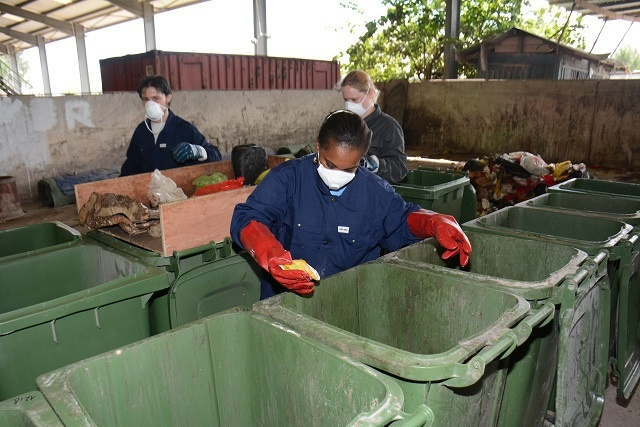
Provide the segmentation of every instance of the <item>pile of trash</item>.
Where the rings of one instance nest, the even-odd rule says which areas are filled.
[[[535,155],[528,152],[519,151],[499,155],[487,156],[470,160],[464,164],[463,170],[468,171],[470,180],[476,191],[477,199],[477,216],[482,216],[505,207],[512,205],[545,193],[549,187],[572,178],[590,178],[584,163],[574,164],[570,161],[564,161],[560,163],[546,163],[539,155]]]

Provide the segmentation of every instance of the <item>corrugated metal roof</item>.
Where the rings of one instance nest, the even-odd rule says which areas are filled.
[[[43,37],[46,43],[74,36],[74,25],[81,25],[87,32],[143,17],[143,11],[142,1],[132,0],[0,0],[0,44],[11,45],[18,51],[28,48],[36,44],[36,37]],[[151,0],[155,14],[202,2],[203,0]]]
[[[563,7],[568,10],[572,9],[576,12],[587,15],[593,15],[601,19],[616,20],[624,20],[634,22],[640,22],[640,1],[636,0],[549,0],[549,4]]]

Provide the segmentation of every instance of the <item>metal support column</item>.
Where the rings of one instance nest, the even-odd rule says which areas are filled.
[[[88,65],[85,42],[85,32],[83,26],[78,24],[73,24],[74,31],[76,42],[79,70],[81,86],[81,90],[82,94],[90,94],[90,87],[88,69]]]
[[[460,20],[460,0],[446,0],[445,36],[444,53],[444,70],[443,77],[446,79],[456,79],[458,75],[457,68],[457,63],[455,59],[455,46],[453,42],[459,38]]]
[[[154,9],[153,5],[149,2],[146,1],[142,3],[143,13],[143,17],[145,40],[145,47],[147,52],[151,51],[156,49],[155,28],[154,17]]]
[[[255,56],[267,56],[267,41],[268,37],[267,33],[266,12],[266,0],[254,0],[253,5],[254,29]]]
[[[37,45],[39,50],[39,54],[40,60],[42,77],[43,83],[43,87],[45,95],[51,95],[51,89],[46,51],[44,38],[41,36],[37,36]]]
[[[17,57],[14,45],[8,45],[7,47],[10,63],[11,70],[14,75],[15,86],[14,89],[18,94],[22,94],[22,88],[18,65]]]

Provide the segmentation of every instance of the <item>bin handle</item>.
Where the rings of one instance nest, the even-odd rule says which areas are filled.
[[[180,260],[197,255],[202,255],[203,262],[208,263],[216,261],[218,257],[218,253],[216,249],[216,242],[212,241],[208,243],[208,244],[181,251],[174,251],[171,261],[171,265],[172,271],[176,273],[176,276],[180,276],[181,272],[180,264]],[[226,237],[223,242],[220,252],[220,257],[228,257],[231,253],[232,241],[230,237]]]
[[[388,426],[392,427],[430,427],[433,423],[435,419],[435,416],[432,410],[428,406],[424,404],[419,404],[414,413],[406,416],[406,418],[399,419],[393,422]]]
[[[485,368],[488,363],[497,358],[503,359],[507,357],[514,351],[516,347],[522,344],[528,339],[532,332],[534,327],[541,325],[545,325],[551,321],[555,315],[555,305],[550,302],[546,302],[541,306],[535,310],[515,327],[506,333],[494,344],[486,347],[466,363],[461,365],[463,369],[462,373],[443,382],[444,385],[451,387],[464,387],[469,386],[477,382],[484,373]]]

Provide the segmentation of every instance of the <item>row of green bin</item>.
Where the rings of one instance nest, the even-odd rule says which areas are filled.
[[[317,425],[324,425],[339,413],[326,400],[331,398],[314,389],[293,389],[295,396],[315,396],[314,402],[323,402],[323,412],[310,415],[304,403],[292,398],[275,398],[264,407],[257,405],[264,390],[225,415],[217,413],[231,404],[212,395],[215,384],[226,384],[231,397],[254,388],[255,376],[273,374],[289,392],[293,384],[313,382],[302,374],[287,371],[277,362],[283,358],[290,364],[300,364],[331,393],[344,390],[344,380],[338,381],[318,367],[319,361],[299,362],[285,358],[302,353],[288,340],[310,337],[373,367],[398,391],[396,400],[404,402],[388,412],[396,414],[386,418],[367,418],[366,425],[385,425],[389,420],[406,417],[406,411],[415,414],[408,418],[421,425],[495,425],[502,415],[501,400],[509,385],[508,368],[508,355],[526,342],[533,331],[544,327],[554,316],[555,306],[543,303],[530,312],[530,305],[524,298],[488,285],[480,286],[470,277],[453,275],[448,271],[398,264],[384,259],[342,273],[320,282],[313,298],[302,298],[292,294],[282,295],[254,305],[255,312],[262,313],[274,330],[290,332],[284,343],[270,336],[264,338],[269,344],[264,350],[256,340],[263,336],[245,324],[256,320],[219,320],[217,316],[67,367],[39,378],[38,386],[66,425],[118,424],[131,419],[137,424],[172,424],[176,419],[191,420],[196,424],[205,419],[229,423],[269,424],[268,420],[291,424],[297,419],[318,419]],[[566,280],[583,287],[592,287],[598,276],[597,262],[585,263],[585,254],[567,249],[564,260],[550,266],[554,280]],[[214,345],[213,338],[228,333],[227,339],[234,343],[245,337],[249,341],[237,349],[225,340]],[[487,251],[476,251],[472,263],[482,266],[481,258]],[[288,418],[299,404],[305,418]],[[179,406],[185,393],[194,406],[187,408]],[[553,249],[534,241],[527,249]],[[198,348],[205,352],[199,357],[184,349]],[[210,330],[213,323],[226,325],[214,333]],[[194,388],[192,382],[202,374],[202,385]],[[220,318],[238,318],[238,314],[223,314]],[[269,376],[265,381],[272,386],[275,380]],[[141,403],[133,408],[134,396]],[[161,396],[156,390],[170,390]],[[255,366],[255,370],[246,372],[248,366]],[[235,380],[231,385],[225,373]],[[517,271],[516,276],[532,273]],[[421,245],[406,250],[421,250]]]
[[[136,343],[40,377],[39,387],[66,424],[84,423],[117,424],[130,419],[143,424],[171,424],[177,415],[196,424],[205,417],[216,416],[220,423],[289,424],[301,419],[313,419],[316,425],[359,423],[383,425],[395,420],[414,425],[541,425],[554,378],[548,378],[558,372],[553,408],[557,425],[588,425],[596,421],[602,406],[603,379],[606,375],[610,288],[607,268],[613,270],[614,281],[623,282],[624,268],[607,261],[608,252],[593,249],[591,254],[539,238],[530,240],[469,231],[474,249],[468,271],[453,270],[439,259],[437,244],[429,240],[321,281],[312,299],[286,294],[255,304],[253,312],[226,313]],[[206,303],[206,288],[211,279],[194,271],[234,257],[230,245],[214,245],[164,259],[101,234],[90,243],[128,259],[144,260],[145,270],[162,269],[170,286],[153,294],[148,301],[150,323],[159,331],[207,315],[206,310],[192,308],[216,304],[217,297]],[[356,405],[340,411],[340,419],[330,403],[343,384],[321,369],[311,378],[284,369],[277,361],[305,364],[285,350],[302,338],[326,352],[328,347],[375,368],[396,398],[392,409],[379,409],[380,397],[362,397],[361,382],[348,393],[370,409],[370,413]],[[230,402],[216,395],[218,383],[226,384],[231,397],[244,396],[256,375],[285,393],[292,405],[260,391],[249,400],[239,400],[234,413],[226,412]],[[180,289],[190,289],[189,281],[169,292],[180,279],[192,279],[198,285],[185,304],[165,304],[181,296]],[[14,412],[23,400],[15,398],[0,405],[0,417]],[[291,407],[304,406],[303,396],[315,396],[314,402],[322,411],[302,407],[295,419]],[[613,248],[628,236],[628,227],[612,236],[603,247]],[[269,336],[263,339],[270,344],[262,348],[263,329],[288,332],[282,340]],[[194,390],[180,378],[205,377]],[[184,350],[199,345],[205,348],[197,357]],[[318,387],[297,388],[299,377],[302,384],[319,381]],[[195,403],[186,410],[181,398],[185,396]],[[128,400],[114,396],[124,387]],[[100,406],[106,395],[109,399],[108,411]],[[127,370],[128,365],[138,366],[139,375]],[[272,366],[279,383],[266,372]],[[206,390],[206,403],[195,390]],[[257,398],[269,401],[265,407],[255,403]],[[99,310],[95,308],[95,320],[100,329]],[[167,402],[173,402],[172,409],[162,411]],[[535,268],[522,260],[534,259]],[[151,307],[166,307],[155,314]],[[156,392],[165,389],[172,390],[160,396]],[[167,322],[158,321],[164,311]],[[312,358],[314,368],[322,363]],[[131,401],[140,402],[133,411]],[[233,284],[239,275],[231,273]]]
[[[0,353],[0,401],[33,390],[36,376],[69,364],[157,334],[238,305],[250,305],[259,300],[261,270],[244,251],[236,251],[230,240],[175,253],[170,257],[162,257],[155,253],[134,246],[99,231],[84,236],[60,223],[44,223],[0,231]]]

